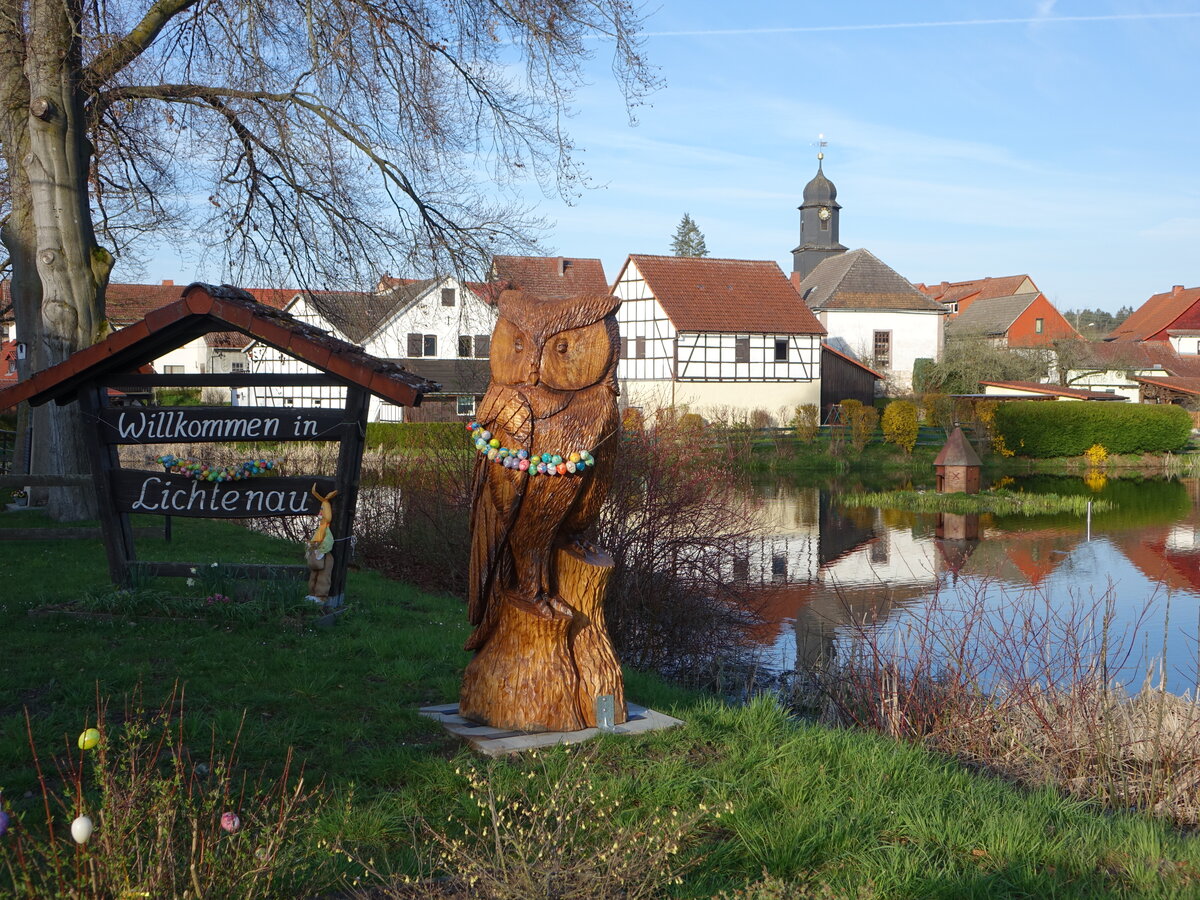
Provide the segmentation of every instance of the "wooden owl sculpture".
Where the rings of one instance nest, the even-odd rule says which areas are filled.
[[[616,377],[620,341],[615,315],[619,301],[612,296],[546,300],[509,290],[498,299],[499,319],[491,340],[491,382],[470,429],[476,452],[469,572],[469,618],[475,629],[466,647],[477,652],[466,671],[460,697],[460,714],[493,726],[526,730],[574,731],[595,723],[594,698],[607,693],[615,698],[617,722],[625,720],[620,671],[603,623],[603,595],[613,563],[607,554],[581,542],[581,535],[595,522],[610,482],[619,429]]]

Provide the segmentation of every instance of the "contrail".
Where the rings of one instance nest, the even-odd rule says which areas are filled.
[[[740,29],[718,29],[663,31],[645,31],[638,34],[643,37],[724,36],[771,34],[861,31],[1007,25],[1068,23],[1168,19],[1200,18],[1200,12],[1178,12],[1174,13],[1146,13],[1072,16],[1051,16],[922,22],[769,27]]]

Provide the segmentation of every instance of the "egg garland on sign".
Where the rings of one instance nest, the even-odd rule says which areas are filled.
[[[248,460],[237,466],[226,466],[222,467],[201,463],[195,460],[176,457],[170,453],[157,457],[156,461],[162,465],[167,472],[200,481],[222,482],[243,480],[264,474],[276,468],[276,461],[269,459]]]
[[[473,437],[474,446],[480,455],[507,468],[525,472],[531,476],[581,474],[595,465],[595,459],[589,450],[580,450],[568,452],[531,454],[525,449],[511,449],[500,446],[500,442],[478,422],[467,423],[467,430]]]

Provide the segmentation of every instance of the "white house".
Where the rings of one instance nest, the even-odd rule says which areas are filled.
[[[721,408],[746,412],[762,408],[772,413],[820,401],[821,345],[824,330],[775,262],[630,254],[612,290],[623,301],[617,313],[622,345],[617,374],[627,403],[645,407],[687,404],[702,411]]]
[[[490,338],[496,316],[485,285],[463,283],[449,276],[418,280],[390,280],[382,290],[371,292],[308,291],[296,294],[284,309],[293,316],[364,348],[366,352],[393,362],[442,385],[442,392],[426,395],[421,407],[409,409],[372,400],[371,421],[448,420],[468,418],[474,414],[476,400],[486,391]],[[345,390],[335,386],[323,387],[279,387],[248,389],[239,400],[252,404],[298,406],[342,405]],[[272,348],[257,343],[248,349],[255,372],[296,374],[313,371],[306,364]]]
[[[829,334],[828,344],[852,355],[888,378],[894,390],[905,392],[911,390],[915,360],[922,358],[940,360],[944,337],[944,322],[949,309],[919,291],[913,285],[867,250],[859,249],[824,258],[799,284],[799,292]]]

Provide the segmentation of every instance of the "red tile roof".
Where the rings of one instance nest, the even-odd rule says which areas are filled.
[[[1124,401],[1128,399],[1122,395],[1101,392],[1046,383],[1019,381],[996,382],[992,381],[981,381],[980,385],[997,387],[1021,391],[1029,391],[1047,395],[1065,397],[1083,400],[1114,401]]]
[[[717,259],[631,254],[626,265],[634,265],[678,331],[777,334],[826,334],[825,330],[775,261]]]
[[[1177,392],[1193,395],[1200,395],[1200,377],[1175,377],[1171,376],[1157,377],[1147,377],[1133,376],[1132,380],[1142,384],[1161,385]]]
[[[1180,356],[1169,342],[1161,341],[1146,342],[1128,341],[1110,341],[1106,342],[1087,342],[1078,344],[1070,366],[1071,370],[1121,370],[1162,368],[1165,373],[1176,376],[1200,376],[1200,356]]]
[[[423,394],[437,389],[437,385],[396,365],[373,356],[283,312],[255,301],[248,293],[232,287],[195,284],[183,290],[183,298],[149,313],[147,317],[115,332],[103,340],[13,386],[0,390],[0,410],[26,400],[36,405],[51,400],[69,400],[87,379],[126,373],[176,347],[210,332],[234,330],[299,358],[341,382],[358,385],[398,405],[419,405]]]
[[[1105,338],[1106,341],[1144,341],[1170,326],[1200,300],[1200,288],[1185,288],[1178,286],[1169,291],[1153,295]]]
[[[597,259],[562,257],[495,256],[492,265],[493,279],[502,283],[503,288],[518,290],[544,299],[567,299],[580,296],[607,296],[610,292],[601,261]]]
[[[956,282],[941,282],[937,284],[917,284],[916,287],[928,296],[943,303],[957,302],[967,298],[978,299],[987,299],[1016,294],[1029,276],[1022,274],[1012,276],[992,277]]]

